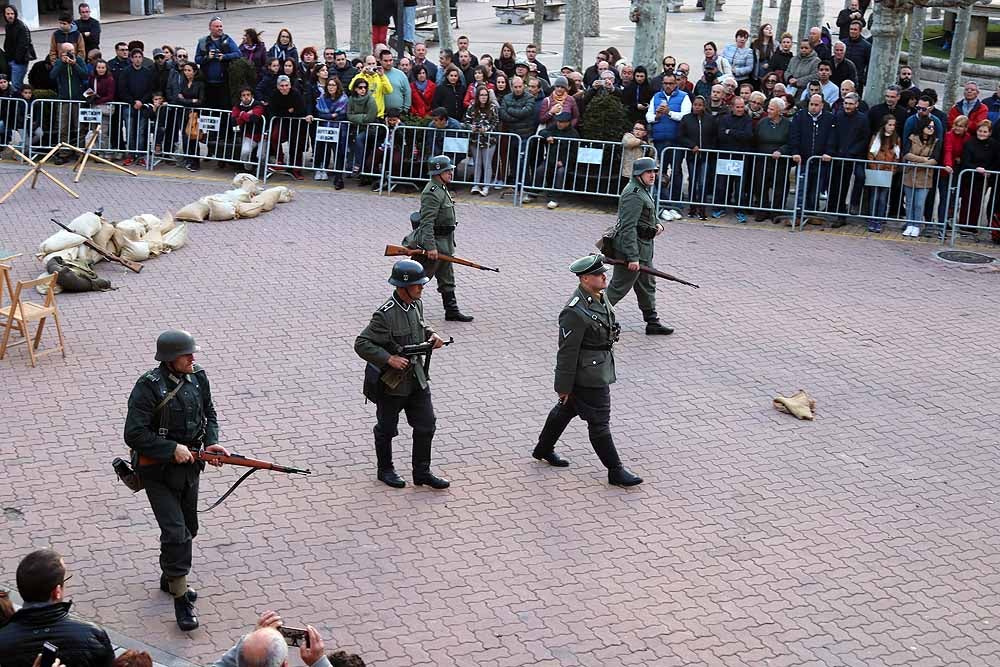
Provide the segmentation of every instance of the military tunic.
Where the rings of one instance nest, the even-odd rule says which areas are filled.
[[[401,382],[394,388],[383,385],[383,393],[376,406],[377,422],[373,430],[379,471],[393,469],[391,442],[398,433],[399,412],[404,411],[408,422],[413,429],[413,470],[429,470],[431,455],[431,446],[436,424],[428,378],[424,371],[422,357],[412,357],[410,367],[404,371]],[[361,358],[385,372],[398,372],[387,365],[389,357],[396,353],[399,347],[426,342],[436,332],[424,321],[422,300],[407,304],[394,293],[373,315],[369,324],[356,338],[354,349]]]
[[[636,261],[643,266],[652,266],[654,251],[654,238],[658,230],[655,214],[655,204],[649,190],[638,177],[633,176],[623,191],[619,203],[617,228],[612,242],[615,258],[630,262]],[[656,321],[655,278],[645,273],[629,271],[626,266],[616,265],[606,293],[612,305],[616,304],[630,291],[635,291],[640,309],[646,322]]]
[[[550,412],[540,435],[536,452],[542,455],[551,453],[569,422],[577,416],[587,422],[590,440],[602,463],[610,469],[621,465],[610,431],[610,385],[616,381],[613,346],[618,336],[619,329],[613,308],[606,296],[600,299],[594,297],[580,285],[559,315],[559,339],[556,363],[554,388],[558,394],[570,394],[566,401],[555,405]]]
[[[125,443],[133,450],[133,463],[141,456],[153,459],[158,463],[137,467],[161,533],[160,567],[168,578],[185,577],[191,568],[193,539],[198,533],[197,509],[199,474],[204,467],[204,463],[175,464],[173,458],[176,444],[185,444],[194,448],[218,443],[219,428],[208,379],[204,370],[196,364],[192,374],[174,374],[165,363],[141,375],[129,397],[124,433]],[[158,414],[156,407],[180,383],[180,388]]]
[[[424,188],[421,195],[420,218],[419,226],[403,239],[403,245],[412,249],[436,250],[441,254],[454,255],[456,246],[454,233],[457,223],[453,195],[438,178],[432,178]],[[425,276],[437,278],[438,291],[442,293],[455,291],[454,269],[451,263],[438,261],[434,262],[421,256],[416,258],[425,268]]]

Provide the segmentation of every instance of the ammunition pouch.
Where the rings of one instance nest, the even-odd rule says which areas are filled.
[[[433,229],[434,237],[446,237],[450,235],[455,232],[455,227],[441,227],[435,226]]]
[[[381,379],[382,371],[378,367],[371,363],[367,363],[365,369],[363,388],[363,394],[367,400],[377,404],[383,398],[383,391]]]
[[[657,232],[657,228],[639,227],[637,230],[637,235],[639,239],[646,240],[651,240],[656,237]]]

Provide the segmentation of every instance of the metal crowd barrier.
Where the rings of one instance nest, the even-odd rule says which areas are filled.
[[[738,152],[713,149],[700,149],[697,153],[681,147],[667,147],[660,153],[660,161],[662,178],[658,188],[657,213],[663,208],[674,208],[684,205],[703,208],[706,214],[714,212],[712,217],[721,217],[721,212],[731,208],[743,215],[753,212],[764,213],[773,218],[788,217],[794,226],[796,215],[795,201],[789,198],[789,187],[792,182],[791,174],[795,165],[790,155],[781,155],[776,158],[770,153]]]
[[[951,220],[953,175],[944,167],[905,162],[888,163],[863,159],[834,157],[825,162],[821,156],[812,156],[801,166],[795,195],[803,226],[813,219],[856,217],[881,224],[887,224],[904,229],[911,224],[919,226],[923,235],[945,239],[946,229]],[[925,176],[930,179],[928,188],[907,188],[904,183],[915,178],[918,184]]]
[[[421,189],[428,179],[428,160],[435,155],[443,154],[449,156],[456,167],[452,183],[509,190],[513,195],[515,204],[520,204],[518,175],[520,171],[521,138],[516,134],[504,132],[491,132],[486,134],[491,145],[481,148],[477,147],[477,141],[483,134],[464,129],[439,129],[432,125],[427,127],[411,126],[400,127],[396,131],[390,158],[389,191],[401,183],[413,185]],[[478,159],[484,160],[482,164],[476,165]],[[482,169],[479,179],[476,172]],[[488,165],[489,169],[483,169],[483,165]]]
[[[0,98],[0,152],[9,145],[23,152],[27,150],[28,138],[26,129],[29,115],[27,102],[19,98]]]
[[[985,170],[981,173],[974,169],[967,169],[955,174],[956,191],[952,232],[950,242],[953,246],[958,236],[976,238],[982,230],[989,230],[993,243],[1000,243],[1000,171]]]
[[[264,156],[264,182],[277,171],[298,170],[314,173],[352,174],[356,165],[358,175],[368,178],[379,178],[379,193],[384,185],[383,176],[389,150],[387,141],[394,133],[384,124],[378,123],[362,126],[344,121],[327,121],[315,118],[311,123],[302,118],[271,118],[267,134],[269,138]]]
[[[45,153],[61,142],[80,148],[85,148],[94,135],[98,134],[91,149],[110,157],[130,156],[148,162],[149,150],[149,133],[151,126],[150,109],[135,110],[130,104],[118,102],[93,106],[89,102],[47,99],[41,99],[32,101],[30,109],[30,148],[33,153]]]
[[[152,153],[153,165],[161,163],[167,158],[172,158],[180,164],[192,160],[210,160],[246,166],[251,173],[259,175],[261,158],[257,154],[267,121],[262,118],[259,123],[250,127],[238,126],[233,119],[230,110],[176,105],[167,105],[157,114],[154,131],[155,145]]]
[[[622,175],[623,144],[616,142],[582,139],[554,138],[550,144],[547,138],[536,134],[529,138],[521,167],[521,186],[523,194],[533,194],[524,191],[531,190],[541,193],[562,193],[611,197],[618,197],[628,178]],[[655,148],[646,144],[643,148],[643,157],[655,157]]]

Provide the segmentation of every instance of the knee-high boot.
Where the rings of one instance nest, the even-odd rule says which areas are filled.
[[[450,487],[450,481],[436,476],[430,470],[432,436],[414,433],[412,461],[413,469],[413,481],[415,485],[420,486],[425,484],[435,489],[444,489]]]
[[[445,319],[448,321],[469,322],[473,321],[474,317],[466,315],[460,312],[456,296],[454,291],[442,292],[442,299],[445,311]]]

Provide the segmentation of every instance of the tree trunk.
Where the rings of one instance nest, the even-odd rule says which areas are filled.
[[[664,54],[667,11],[666,3],[661,0],[632,0],[632,11],[636,18],[635,41],[633,55],[633,65],[644,65],[649,72],[659,72]],[[714,6],[714,0],[705,0],[706,14],[710,3]]]
[[[774,33],[774,37],[776,42],[780,41],[780,36],[787,31],[790,17],[791,5],[791,0],[781,0],[778,13],[777,24]]]
[[[370,0],[352,0],[351,27],[351,49],[362,55],[370,53],[372,49],[371,38],[371,4]]]
[[[802,0],[800,12],[796,43],[800,42],[805,38],[808,33],[808,28],[811,22],[811,9],[812,5],[811,0]],[[794,53],[798,53],[797,45],[793,50]]]
[[[886,87],[896,82],[899,58],[898,46],[903,32],[903,25],[908,9],[889,9],[882,3],[876,3],[871,27],[872,41],[871,57],[863,93],[863,100],[872,106],[882,102]]]
[[[752,0],[750,19],[750,25],[749,32],[751,36],[751,40],[756,39],[762,18],[763,6],[764,0]]]
[[[957,9],[957,13],[952,38],[950,55],[947,73],[943,91],[943,100],[942,109],[949,110],[960,96],[959,89],[962,84],[962,67],[965,57],[966,44],[971,22],[973,6],[970,4]]]
[[[449,0],[436,0],[436,16],[438,29],[439,45],[442,48],[454,48],[454,43],[451,34],[451,29],[450,16],[451,12]]]
[[[908,57],[908,63],[914,73],[913,80],[919,83],[921,80],[921,64],[923,48],[924,33],[926,22],[926,7],[915,6],[910,16],[910,25]]]
[[[533,24],[533,37],[532,42],[537,46],[538,50],[542,50],[543,26],[544,22],[541,17],[543,16],[544,10],[545,0],[535,0],[535,4]]]
[[[599,0],[587,0],[586,14],[584,18],[585,30],[586,37],[600,37]]]
[[[709,22],[714,22],[715,20],[716,0],[704,0],[704,11],[703,20]]]
[[[583,56],[583,33],[585,21],[584,16],[586,9],[582,0],[576,0],[567,3],[564,13],[564,30],[563,63],[569,65],[578,70],[582,70]]]
[[[337,49],[337,37],[336,24],[334,12],[334,4],[333,0],[323,0],[324,36],[324,43],[326,47]]]

